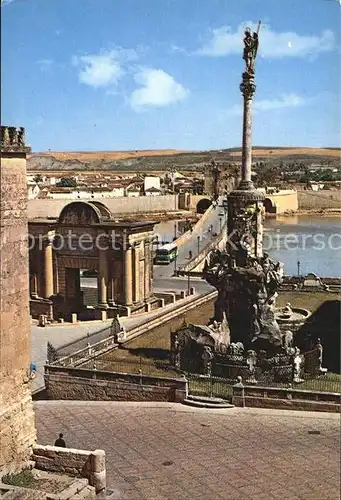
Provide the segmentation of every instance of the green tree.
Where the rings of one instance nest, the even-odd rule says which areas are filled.
[[[56,183],[56,186],[59,187],[76,187],[77,185],[76,179],[72,177],[62,177],[60,181]]]
[[[33,179],[34,182],[38,184],[39,183],[43,182],[43,178],[41,174],[37,174]]]

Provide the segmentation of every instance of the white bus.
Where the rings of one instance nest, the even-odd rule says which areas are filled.
[[[176,244],[174,243],[169,243],[171,244],[166,244],[156,250],[155,253],[154,263],[157,264],[168,264],[173,261],[175,260],[175,259],[178,255],[178,248]]]

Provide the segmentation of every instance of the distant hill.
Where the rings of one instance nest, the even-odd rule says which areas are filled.
[[[33,153],[28,156],[28,170],[39,171],[104,171],[163,171],[172,167],[183,170],[193,171],[200,170],[214,158],[217,162],[237,163],[241,162],[241,148],[230,148],[222,150],[202,151],[160,150],[121,151],[111,151],[47,152]],[[340,160],[341,148],[326,148],[274,147],[254,146],[253,151],[253,160],[258,161],[264,161],[276,163],[282,162],[329,162],[336,163]]]

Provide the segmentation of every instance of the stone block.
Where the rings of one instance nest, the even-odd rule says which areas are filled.
[[[77,315],[76,313],[72,313],[71,318],[71,322],[73,323],[77,323],[78,321]]]

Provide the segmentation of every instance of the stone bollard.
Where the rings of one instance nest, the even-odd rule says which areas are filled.
[[[90,473],[89,484],[95,487],[96,493],[103,491],[106,487],[106,473],[105,454],[105,450],[95,450],[90,456]]]
[[[64,318],[59,318],[58,321],[58,323],[64,323]]]
[[[107,311],[103,310],[101,310],[101,321],[106,321],[107,319]]]
[[[242,382],[242,378],[243,377],[239,376],[237,378],[237,382],[234,386],[233,384],[233,389],[232,404],[239,407],[245,407],[245,397],[244,386]]]
[[[195,295],[195,290],[196,290],[194,286],[192,287],[190,287],[190,293],[188,294],[192,295]]]
[[[186,297],[186,291],[185,290],[181,290],[180,293],[180,298],[183,299]]]
[[[44,327],[46,326],[47,322],[47,316],[43,314],[39,315],[39,326]]]
[[[159,300],[159,306],[160,308],[164,308],[165,306],[165,299],[161,298]]]
[[[78,322],[77,314],[76,313],[72,313],[71,318],[71,322],[74,324]]]

